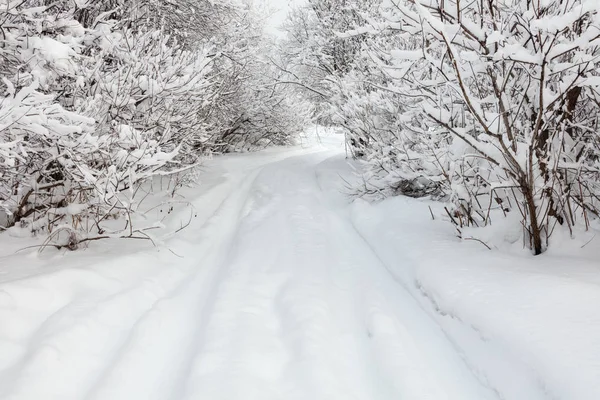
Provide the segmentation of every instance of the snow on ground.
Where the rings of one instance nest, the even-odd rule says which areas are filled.
[[[564,399],[591,400],[600,398],[600,277],[600,254],[586,258],[561,255],[560,247],[536,258],[527,252],[515,253],[487,249],[477,242],[459,242],[447,221],[431,220],[429,205],[439,217],[443,214],[440,204],[406,198],[394,198],[374,206],[361,201],[353,205],[353,224],[387,267],[390,274],[414,296],[430,316],[434,318],[480,378],[493,388],[505,399]],[[574,243],[564,243],[567,249]]]
[[[1,235],[3,245],[0,260],[0,399],[263,399],[415,399],[456,400],[515,399],[600,399],[599,282],[596,263],[553,256],[537,258],[488,251],[474,243],[459,243],[442,221],[430,221],[428,203],[398,198],[373,206],[360,201],[351,206],[345,182],[352,179],[352,165],[345,161],[341,137],[323,131],[322,144],[315,144],[310,135],[299,147],[215,158],[203,168],[200,187],[186,190],[191,204],[176,204],[157,239],[157,248],[146,242],[119,240],[94,242],[88,249],[75,252],[34,249],[13,253],[28,240]],[[193,216],[190,226],[176,234],[168,234]],[[161,206],[148,212],[160,217]]]

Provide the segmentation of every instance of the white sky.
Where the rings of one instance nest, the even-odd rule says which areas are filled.
[[[277,12],[271,16],[268,23],[267,30],[268,31],[276,35],[281,35],[281,32],[277,28],[282,24],[285,19],[290,8],[296,5],[300,4],[304,2],[303,0],[262,0],[271,8]]]

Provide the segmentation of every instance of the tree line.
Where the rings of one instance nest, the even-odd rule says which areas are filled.
[[[428,196],[448,201],[447,219],[456,225],[459,234],[465,227],[486,227],[496,219],[518,214],[525,243],[537,255],[547,248],[556,229],[587,230],[600,213],[600,139],[598,121],[600,74],[600,3],[592,0],[312,0],[289,15],[286,54],[299,88],[315,106],[314,119],[343,128],[353,156],[363,160],[367,168],[361,193],[382,196],[399,193],[415,197]]]
[[[288,144],[304,127],[309,117],[307,106],[285,85],[278,85],[275,77],[282,73],[268,60],[277,58],[275,42],[263,32],[263,21],[259,11],[240,0],[211,1],[204,0],[151,1],[137,0],[0,0],[0,226],[4,229],[19,227],[31,232],[62,236],[60,245],[75,249],[82,241],[100,237],[133,237],[144,233],[132,226],[132,218],[147,191],[143,187],[156,178],[171,177],[177,185],[186,182],[184,176],[208,154],[258,149],[271,144]],[[117,229],[107,221],[123,220]]]

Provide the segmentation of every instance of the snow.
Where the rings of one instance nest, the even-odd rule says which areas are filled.
[[[342,136],[320,130],[321,144],[308,134],[296,148],[274,148],[255,154],[228,155],[208,160],[199,173],[201,184],[185,193],[190,203],[148,204],[147,219],[166,214],[156,236],[157,248],[144,241],[110,240],[94,242],[88,249],[72,252],[47,248],[41,253],[34,249],[13,252],[30,240],[0,234],[0,399],[335,399],[446,399],[450,400],[523,399],[597,399],[600,395],[600,321],[597,312],[600,301],[596,263],[586,259],[563,258],[555,252],[536,259],[527,254],[490,251],[476,243],[458,241],[445,221],[431,221],[429,205],[438,213],[438,204],[401,198],[373,205],[357,199],[352,205],[347,186],[357,166],[345,159]],[[189,226],[176,234],[171,233],[194,214]]]
[[[439,204],[398,197],[373,206],[360,201],[353,206],[353,224],[389,268],[391,274],[407,288],[464,354],[470,366],[505,399],[596,399],[600,397],[600,319],[597,311],[600,306],[600,298],[598,254],[568,254],[559,248],[539,257],[533,257],[526,252],[490,251],[477,242],[460,243],[449,224],[439,219],[442,214]],[[434,210],[437,220],[431,221],[429,206]],[[562,238],[566,246],[571,246],[569,238]]]
[[[46,61],[50,63],[54,63],[57,67],[64,69],[66,71],[70,71],[72,68],[70,61],[71,57],[76,55],[75,51],[70,46],[66,44],[45,36],[46,37],[32,37],[28,38],[28,45],[32,49],[39,50]]]

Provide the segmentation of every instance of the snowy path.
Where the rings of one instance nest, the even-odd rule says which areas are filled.
[[[107,261],[99,257],[79,266],[74,258],[62,267],[11,279],[5,277],[0,285],[0,399],[261,399],[326,399],[424,399],[481,400],[498,398],[477,379],[444,333],[404,288],[394,280],[372,249],[353,228],[340,187],[344,155],[328,150],[249,156],[209,192],[210,196],[199,199],[197,203],[206,213],[201,224],[193,225],[168,243],[178,257],[167,251],[140,251]],[[17,258],[5,257],[1,263],[16,262]]]

